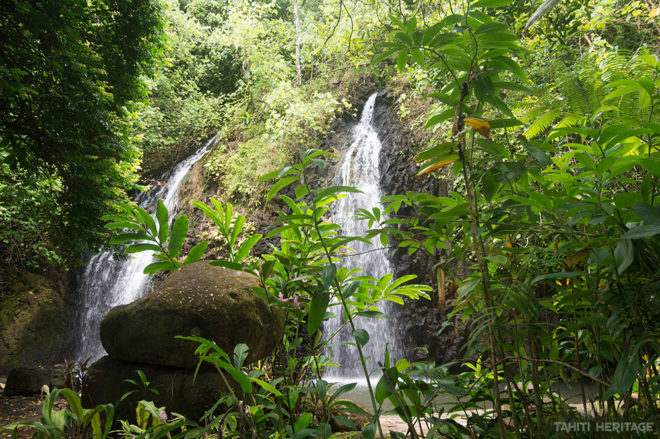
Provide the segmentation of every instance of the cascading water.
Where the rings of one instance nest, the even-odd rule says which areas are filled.
[[[143,273],[144,268],[154,260],[151,252],[139,252],[131,258],[118,260],[113,257],[112,250],[93,255],[88,261],[84,270],[79,277],[78,285],[78,294],[79,300],[76,319],[76,342],[73,350],[77,358],[95,360],[106,354],[100,342],[99,331],[101,320],[112,307],[132,302],[145,295],[150,289],[149,276]],[[178,194],[181,183],[194,164],[202,158],[215,144],[217,136],[175,167],[164,186],[157,185],[135,198],[138,205],[148,211],[153,211],[158,199],[162,199],[172,219],[178,208]]]
[[[332,221],[341,226],[344,234],[351,236],[363,236],[367,229],[366,221],[355,221],[355,215],[359,208],[370,210],[374,207],[382,208],[380,204],[381,193],[379,185],[380,176],[379,165],[380,153],[382,145],[372,123],[377,94],[372,94],[366,102],[358,125],[354,128],[352,142],[345,153],[336,177],[337,184],[345,186],[354,186],[361,190],[364,194],[350,194],[336,202],[332,215]],[[387,345],[393,358],[399,358],[402,350],[397,340],[396,325],[389,319],[358,318],[355,325],[366,330],[370,336],[369,342],[363,349],[365,355],[370,357],[367,365],[370,372],[377,368],[377,362],[383,360]],[[355,254],[345,258],[342,265],[352,268],[362,268],[361,275],[368,275],[378,278],[392,271],[386,252],[378,241],[374,238],[373,245],[357,242],[350,244]],[[334,358],[342,366],[331,369],[327,375],[331,380],[344,379],[354,379],[363,376],[356,348],[345,343],[354,343],[348,325],[331,341]],[[326,336],[339,330],[344,323],[343,317],[339,317],[323,325]],[[378,305],[383,313],[391,315],[395,308],[393,302],[384,302]],[[337,315],[341,314],[339,307],[334,307]]]

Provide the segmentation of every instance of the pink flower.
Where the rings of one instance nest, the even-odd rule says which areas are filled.
[[[299,308],[299,304],[298,301],[297,296],[294,296],[293,301],[293,305],[295,308]]]
[[[167,413],[165,411],[161,411],[159,414],[160,421],[164,423],[166,422],[168,417],[167,418]]]

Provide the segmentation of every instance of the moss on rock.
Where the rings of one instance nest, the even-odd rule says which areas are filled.
[[[113,308],[101,322],[101,340],[108,354],[113,358],[126,361],[189,368],[194,368],[197,363],[194,352],[198,343],[177,339],[176,335],[205,337],[212,340],[226,352],[231,353],[237,344],[244,343],[249,347],[248,363],[268,356],[283,336],[285,315],[278,307],[270,307],[253,292],[252,288],[257,286],[256,278],[248,274],[219,267],[210,266],[207,262],[198,262],[183,267],[172,274],[153,292],[130,304]]]

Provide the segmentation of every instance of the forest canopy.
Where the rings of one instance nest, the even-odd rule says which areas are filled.
[[[4,224],[0,234],[6,258],[12,263],[22,264],[42,258],[60,260],[59,256],[75,257],[76,252],[99,241],[95,237],[100,229],[99,218],[114,200],[122,199],[136,178],[135,169],[139,153],[129,139],[126,120],[135,101],[145,97],[144,75],[149,73],[162,47],[162,31],[161,4],[154,0],[65,1],[57,0],[38,1],[10,0],[0,4],[0,157],[0,220]]]

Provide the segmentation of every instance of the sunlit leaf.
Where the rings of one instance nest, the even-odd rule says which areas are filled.
[[[301,179],[299,176],[289,176],[277,181],[270,189],[267,196],[266,201],[270,201],[277,193],[285,187]]]
[[[175,270],[177,267],[172,264],[169,260],[168,262],[155,262],[151,264],[144,268],[143,273],[148,275],[153,274],[159,271],[168,271]]]
[[[236,262],[240,262],[247,256],[254,245],[261,239],[262,235],[260,234],[256,234],[247,239],[240,247],[237,251],[235,258]]]
[[[109,242],[112,244],[123,244],[130,241],[134,241],[153,240],[150,236],[144,233],[122,233],[111,238]]]
[[[459,159],[459,156],[455,154],[447,154],[437,159],[431,164],[420,171],[416,174],[416,178],[420,179],[427,174],[443,167],[454,162]]]
[[[491,130],[491,126],[489,122],[481,119],[468,117],[464,119],[465,124],[471,127],[484,137],[488,138]]]
[[[145,251],[152,251],[159,252],[163,250],[158,246],[159,245],[146,243],[147,244],[133,244],[127,247],[126,249],[126,253],[135,253]]]

